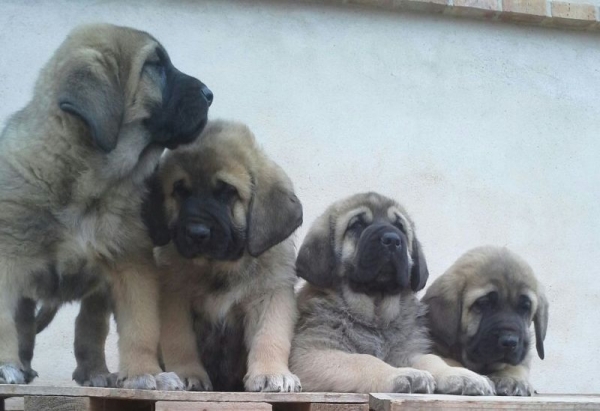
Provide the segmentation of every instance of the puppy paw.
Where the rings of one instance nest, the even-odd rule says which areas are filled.
[[[518,379],[510,377],[490,377],[495,386],[496,394],[500,396],[531,396],[534,392],[533,388],[529,382],[525,380]]]
[[[0,367],[0,384],[26,384],[26,377],[25,372],[15,365],[9,364],[2,364]]]
[[[181,391],[186,389],[185,385],[177,375],[176,373],[172,372],[163,372],[156,375],[155,377],[157,388],[158,390],[171,391]]]
[[[38,377],[38,373],[30,367],[26,367],[23,371],[25,380],[26,385],[27,384],[31,383],[34,379]]]
[[[117,387],[122,388],[130,389],[153,390],[157,390],[157,384],[155,379],[153,375],[149,374],[141,374],[143,375],[131,376],[119,376],[117,380]]]
[[[432,374],[426,371],[409,368],[401,368],[393,377],[391,392],[398,393],[427,393],[425,394],[433,393],[435,389],[435,380]]]
[[[90,387],[113,388],[117,387],[118,373],[110,373],[105,367],[97,370],[90,370],[84,367],[78,366],[72,374],[72,378],[78,385],[83,386]]]
[[[448,371],[442,373],[436,376],[436,393],[461,395],[484,396],[495,395],[494,387],[492,383],[487,377],[483,376],[464,368],[458,367],[451,367]]]
[[[250,391],[255,392],[259,391],[268,392],[300,392],[302,388],[298,377],[290,372],[275,374],[266,374],[246,375],[244,382],[246,391]]]

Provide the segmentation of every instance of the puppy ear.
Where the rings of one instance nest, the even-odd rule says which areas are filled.
[[[249,209],[248,224],[248,251],[251,256],[257,257],[272,247],[278,244],[287,238],[302,224],[303,212],[301,202],[291,189],[285,187],[283,182],[274,176],[282,173],[281,169],[270,173],[265,171],[265,181],[269,177],[273,178],[274,182],[264,181],[254,181],[254,190]]]
[[[87,126],[95,145],[105,152],[110,152],[116,147],[118,134],[120,129],[124,111],[124,97],[120,88],[116,64],[111,65],[100,52],[87,50],[68,66],[59,83],[58,98],[59,107],[64,111],[80,118]]]
[[[453,347],[457,342],[458,335],[462,313],[462,291],[454,287],[450,284],[446,284],[443,278],[441,281],[435,281],[427,291],[422,300],[428,307],[427,318],[430,332],[433,339],[440,342],[444,345],[449,348]]]
[[[299,251],[296,264],[297,275],[313,285],[324,288],[332,287],[339,279],[335,273],[335,266],[334,243],[330,219],[324,214],[314,223],[307,235]]]
[[[544,348],[544,342],[546,334],[548,322],[549,310],[549,305],[543,289],[540,285],[539,287],[538,292],[538,305],[533,321],[534,321],[534,325],[536,341],[536,348],[538,355],[540,359],[544,359],[545,355]]]
[[[141,215],[154,245],[161,246],[168,244],[171,239],[166,217],[165,199],[157,169],[148,179],[146,183],[148,191],[143,201]]]
[[[411,256],[413,263],[411,270],[411,289],[416,292],[422,290],[425,286],[428,280],[429,274],[425,258],[420,242],[415,237],[413,241],[413,248]]]

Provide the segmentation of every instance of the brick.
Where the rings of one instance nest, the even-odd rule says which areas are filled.
[[[502,0],[502,8],[501,19],[504,20],[516,22],[528,22],[532,23],[537,22],[541,22],[547,18],[547,5],[546,0]]]
[[[393,0],[393,8],[403,10],[427,12],[435,12],[442,13],[448,8],[449,4],[449,0]]]
[[[448,14],[458,16],[490,19],[496,17],[501,10],[498,0],[453,0],[453,7],[449,8]]]
[[[589,4],[584,4],[555,1],[551,3],[551,14],[552,18],[549,25],[556,26],[563,26],[583,28],[587,28],[592,26],[596,23],[597,15],[596,6]]]

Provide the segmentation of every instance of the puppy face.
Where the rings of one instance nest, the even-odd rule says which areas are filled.
[[[366,193],[357,195],[333,204],[314,224],[300,250],[297,265],[298,274],[312,284],[324,287],[330,287],[346,282],[354,292],[369,293],[373,292],[396,293],[409,288],[417,290],[423,287],[428,275],[425,260],[415,235],[414,225],[405,210],[393,200],[375,193]]]
[[[450,346],[455,345],[460,353],[460,357],[468,364],[476,365],[484,369],[499,363],[518,365],[525,359],[530,347],[530,325],[535,322],[537,348],[541,359],[544,355],[543,345],[547,324],[548,307],[543,291],[535,278],[529,265],[519,257],[505,249],[490,247],[476,249],[464,255],[441,277],[429,289],[423,300],[430,306],[429,315],[433,335],[444,341]]]
[[[282,170],[261,152],[248,128],[238,123],[212,122],[197,143],[167,153],[164,157],[157,175],[158,190],[155,185],[147,202],[146,222],[156,245],[162,245],[172,239],[179,253],[186,258],[202,258],[221,261],[237,261],[247,252],[254,258],[286,238],[302,223],[302,209],[289,179]],[[162,215],[161,221],[152,220],[155,215]],[[155,209],[162,204],[162,210]]]
[[[109,25],[92,25],[81,27],[73,31],[57,51],[53,62],[47,68],[49,76],[57,78],[52,84],[57,84],[56,93],[60,109],[81,121],[89,133],[91,144],[106,153],[115,151],[114,156],[122,163],[134,163],[150,147],[173,147],[192,141],[206,124],[208,109],[212,101],[212,93],[202,82],[181,72],[174,67],[164,47],[155,39],[147,33],[128,28]],[[47,82],[41,81],[37,88],[44,88]],[[114,167],[124,167],[117,162]]]

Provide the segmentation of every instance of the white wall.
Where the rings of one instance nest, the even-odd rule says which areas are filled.
[[[600,49],[596,34],[470,21],[438,16],[382,12],[364,8],[255,1],[139,1],[117,2],[56,0],[52,2],[5,0],[0,4],[0,121],[28,101],[37,72],[74,24],[101,20],[148,30],[163,42],[178,68],[202,78],[216,94],[211,116],[234,118],[249,123],[268,152],[290,173],[304,205],[306,222],[299,237],[331,201],[358,191],[376,190],[402,201],[415,218],[434,278],[470,247],[488,243],[507,245],[528,259],[548,290],[552,313],[546,344],[547,360],[534,362],[532,380],[540,392],[598,393],[600,362],[599,326],[600,286],[597,269],[600,264],[600,142],[597,131],[600,108],[597,97],[600,86]],[[37,384],[69,383],[74,364],[71,343],[75,307],[63,310],[49,329],[40,335],[34,365],[40,374]],[[110,366],[116,370],[116,340],[112,334],[108,345]]]

